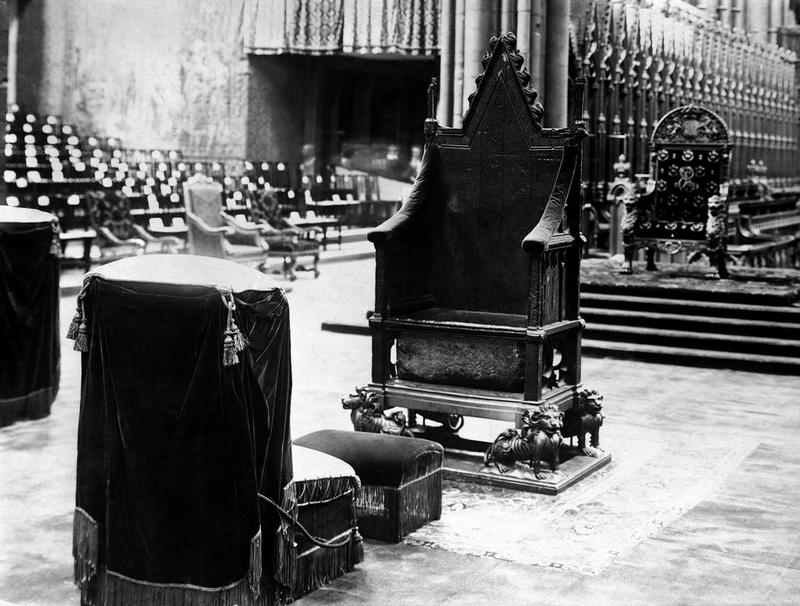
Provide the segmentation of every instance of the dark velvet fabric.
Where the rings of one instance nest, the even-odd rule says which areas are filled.
[[[52,222],[0,222],[0,428],[19,420],[46,417],[58,390],[60,373],[59,306],[59,260],[51,251],[54,235]]]
[[[419,456],[429,453],[441,460],[443,449],[439,443],[428,440],[362,432],[334,430],[321,430],[301,437],[295,440],[296,445],[320,451],[340,459],[352,466],[363,485],[399,486],[404,480],[408,480],[407,472],[411,466],[417,462]]]
[[[235,320],[249,344],[235,366],[223,366],[223,340],[228,312],[217,288],[114,281],[95,276],[85,289],[84,307],[89,329],[89,351],[83,354],[81,407],[78,432],[77,504],[99,524],[98,567],[144,582],[221,587],[240,581],[248,572],[250,542],[260,527],[263,538],[262,596],[272,593],[277,516],[259,503],[259,492],[279,503],[292,474],[289,428],[291,377],[288,305],[282,290],[235,292]]]

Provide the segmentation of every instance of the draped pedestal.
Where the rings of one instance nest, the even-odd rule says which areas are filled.
[[[33,209],[0,206],[0,427],[25,419],[36,419],[48,416],[58,390],[60,374],[59,307],[58,222],[53,215]]]
[[[83,353],[74,538],[75,577],[84,604],[164,605],[191,604],[225,606],[275,603],[285,591],[275,576],[279,519],[259,495],[280,503],[292,472],[289,427],[291,379],[288,305],[283,291],[264,275],[234,263],[204,257],[153,255],[126,259],[101,267],[86,276],[69,334]]]

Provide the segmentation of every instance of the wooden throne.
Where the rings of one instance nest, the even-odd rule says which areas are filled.
[[[584,324],[579,314],[580,216],[581,144],[587,130],[577,118],[569,128],[551,129],[540,126],[543,112],[512,33],[492,40],[461,128],[442,127],[434,118],[435,82],[429,91],[426,145],[418,178],[399,212],[367,235],[376,248],[376,308],[369,322],[372,335],[372,381],[364,390],[384,408],[402,407],[437,420],[455,430],[458,416],[504,420],[520,427],[525,411],[541,403],[554,404],[566,412],[577,403],[581,386],[581,335]]]
[[[687,105],[671,110],[655,126],[651,141],[651,177],[643,191],[628,191],[621,187],[625,206],[621,229],[625,252],[625,264],[621,273],[632,273],[634,252],[637,248],[647,247],[647,270],[656,270],[654,256],[656,249],[672,254],[685,250],[705,253],[716,272],[716,277],[727,278],[726,256],[727,183],[732,144],[727,127],[722,119],[713,112],[701,106]]]

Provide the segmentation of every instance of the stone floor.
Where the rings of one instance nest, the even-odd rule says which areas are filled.
[[[298,604],[535,604],[798,604],[800,592],[800,452],[793,447],[800,434],[800,377],[780,377],[750,373],[584,358],[583,382],[605,393],[607,420],[602,434],[603,446],[614,453],[612,463],[594,476],[556,498],[446,483],[442,519],[412,534],[403,545],[388,545],[367,541],[365,560],[356,570],[301,600]],[[72,585],[71,536],[79,382],[79,356],[63,341],[61,389],[50,418],[0,428],[0,603],[57,606],[79,603]],[[293,436],[323,428],[349,428],[349,421],[338,399],[369,378],[370,345],[367,337],[319,331],[322,320],[357,321],[372,304],[372,260],[325,265],[318,281],[302,274],[290,292],[294,375]],[[468,420],[463,434],[486,439],[498,430],[494,423]],[[72,318],[73,298],[62,299],[62,323]]]

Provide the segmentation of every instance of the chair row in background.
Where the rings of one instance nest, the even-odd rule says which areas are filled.
[[[299,165],[280,161],[255,161],[236,159],[188,159],[178,150],[126,149],[118,139],[79,135],[76,128],[51,115],[41,118],[13,107],[6,115],[4,182],[8,192],[6,204],[40,209],[56,214],[61,222],[63,248],[75,241],[83,246],[81,261],[88,268],[91,262],[92,247],[96,245],[102,259],[150,250],[177,251],[185,248],[188,231],[183,185],[191,177],[202,175],[220,185],[220,209],[226,209],[238,221],[274,223],[273,227],[300,230],[305,238],[316,236],[326,248],[329,228],[337,230],[340,245],[342,225],[376,225],[397,208],[399,201],[381,204],[377,177],[357,174],[304,177],[299,174]]]

